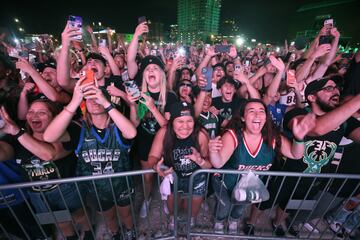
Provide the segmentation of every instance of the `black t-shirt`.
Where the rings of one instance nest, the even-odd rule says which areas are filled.
[[[344,92],[342,92],[346,95],[355,95],[359,93],[360,91],[360,80],[359,82],[360,76],[360,62],[357,63],[354,58],[351,63],[344,77]]]
[[[284,170],[288,171],[310,173],[320,173],[333,172],[336,170],[336,166],[332,166],[331,162],[334,156],[336,150],[343,136],[347,136],[355,129],[360,126],[359,121],[353,118],[349,118],[348,120],[341,125],[336,129],[325,134],[321,136],[306,136],[304,140],[305,140],[305,146],[304,155],[302,159],[287,159],[284,166]],[[284,128],[288,128],[288,124],[290,120],[296,116],[302,115],[306,115],[309,111],[308,109],[303,109],[297,108],[292,110],[285,114],[284,121]]]
[[[71,151],[71,153],[63,158],[53,161],[46,161],[42,160],[38,157],[33,154],[21,145],[13,136],[7,135],[1,140],[6,142],[11,145],[14,149],[15,159],[17,164],[18,164],[25,179],[29,181],[36,181],[56,179],[71,177],[75,177],[75,170],[76,166],[77,158],[72,150],[75,148],[71,148],[65,143],[63,143],[64,148]],[[33,187],[32,190],[37,191],[44,191],[52,189],[57,186],[52,184],[41,186]]]
[[[237,97],[235,94],[231,102],[223,102],[221,96],[213,98],[212,105],[217,108],[220,112],[219,114],[220,120],[221,123],[224,119],[231,120],[232,116],[239,112],[240,107],[245,101],[245,99]]]

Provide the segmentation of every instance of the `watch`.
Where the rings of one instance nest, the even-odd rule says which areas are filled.
[[[24,128],[20,128],[19,132],[13,136],[17,139],[21,136],[26,133],[25,129]]]

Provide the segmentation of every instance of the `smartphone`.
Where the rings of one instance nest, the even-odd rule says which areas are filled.
[[[250,66],[250,62],[251,61],[247,60],[245,62],[245,67],[249,67]]]
[[[94,72],[92,70],[88,69],[84,70],[83,69],[80,73],[80,78],[81,78],[85,77],[85,81],[84,79],[81,85],[83,85],[89,83],[94,83],[95,85],[95,81]]]
[[[242,66],[238,64],[234,66],[234,70],[237,71],[241,71],[242,70]]]
[[[140,24],[144,22],[148,22],[147,21],[145,16],[142,16],[138,18],[138,24]]]
[[[26,49],[25,51],[20,51],[18,55],[19,57],[24,59],[29,60],[29,53]]]
[[[123,82],[125,82],[129,80],[129,77],[127,69],[126,71],[125,71],[121,74]]]
[[[32,50],[36,49],[36,43],[35,42],[31,42],[27,44],[24,44],[24,48],[26,48],[28,50]]]
[[[154,49],[153,48],[150,52],[150,55],[155,56],[157,56],[157,51]]]
[[[330,36],[322,35],[324,36],[320,36],[319,41],[319,45],[327,44],[331,44],[331,40]]]
[[[76,16],[70,15],[68,19],[70,27],[73,28],[79,28],[82,34],[82,21],[83,23],[82,17],[78,16]],[[81,41],[82,39],[82,35],[77,35],[79,36],[75,36],[74,39]]]
[[[326,26],[328,28],[332,28],[333,26],[333,19],[326,19],[324,22],[324,26]]]
[[[215,52],[218,53],[229,53],[230,51],[230,47],[232,46],[228,45],[215,45]]]
[[[99,47],[106,47],[106,39],[99,39]]]
[[[206,86],[202,88],[204,89],[202,90],[209,91],[212,89],[212,79],[213,69],[210,67],[204,67],[202,70],[202,74],[204,75],[207,82]]]
[[[286,81],[287,85],[291,85],[295,83],[296,82],[295,71],[296,70],[288,70],[287,73],[286,77]]]
[[[123,83],[127,91],[134,97],[140,97],[140,91],[137,85],[133,80],[128,80],[130,81],[127,81]]]

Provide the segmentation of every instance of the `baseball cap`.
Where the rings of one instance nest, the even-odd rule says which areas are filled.
[[[146,67],[150,64],[155,64],[159,66],[163,71],[165,67],[165,66],[163,62],[160,58],[156,56],[149,55],[147,56],[141,60],[140,67],[140,72],[143,72]]]
[[[308,96],[313,94],[319,91],[326,85],[328,81],[332,80],[333,81],[337,84],[338,84],[338,78],[334,77],[327,77],[319,79],[318,79],[311,82],[306,86],[304,94],[305,94],[306,101]]]
[[[178,117],[185,116],[189,116],[194,117],[195,115],[193,106],[191,104],[184,102],[176,102],[170,106],[170,119],[173,120]]]
[[[86,56],[86,61],[88,61],[90,59],[94,59],[99,60],[103,62],[104,66],[106,66],[106,62],[107,62],[105,58],[101,55],[97,53],[92,52],[90,53]]]

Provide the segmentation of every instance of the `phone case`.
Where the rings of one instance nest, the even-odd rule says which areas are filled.
[[[86,76],[85,80],[83,81],[81,85],[83,85],[89,83],[94,83],[95,79],[94,76],[94,72],[92,70],[86,69],[88,70],[84,70],[80,72],[80,77]]]
[[[288,85],[291,84],[295,83],[296,81],[295,75],[295,71],[293,70],[288,70],[287,72],[287,76],[286,80]]]
[[[134,97],[140,97],[140,91],[138,87],[134,81],[130,80],[131,81],[124,82],[124,85],[128,92]]]
[[[78,16],[69,16],[69,21],[70,27],[75,28],[80,28],[81,33],[82,31],[82,21],[83,23],[82,17]],[[74,38],[74,39],[79,40],[81,41],[82,39],[82,35],[80,35],[75,37]]]
[[[215,45],[215,52],[218,53],[229,53],[230,51],[230,45]]]
[[[204,75],[207,82],[206,86],[202,89],[209,92],[212,88],[212,77],[213,69],[210,67],[206,67],[202,69],[202,74]]]

